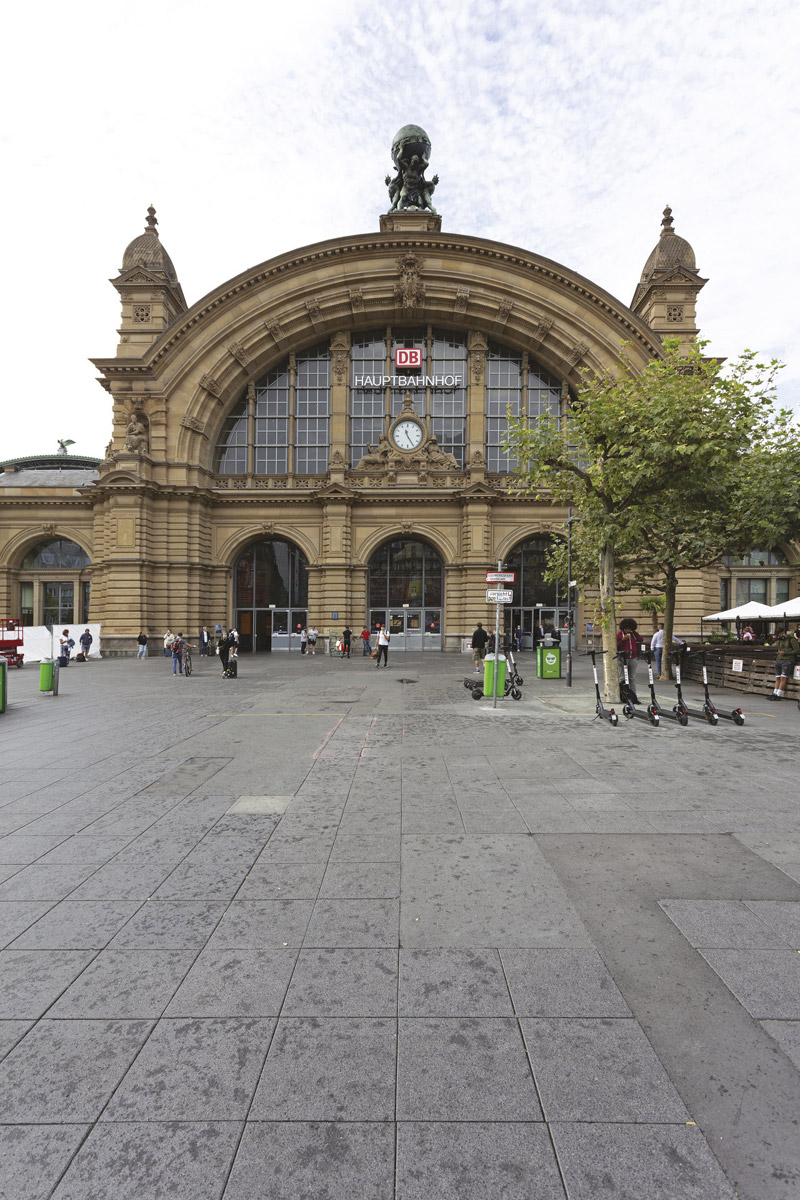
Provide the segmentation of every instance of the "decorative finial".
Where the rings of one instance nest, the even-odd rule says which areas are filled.
[[[662,223],[662,232],[661,236],[668,233],[672,234],[674,231],[672,228],[673,223],[671,206],[667,205],[664,209]]]
[[[67,447],[76,443],[71,439],[57,439],[59,447],[58,454],[66,456],[68,453]]]
[[[420,126],[408,125],[398,131],[393,141],[391,153],[396,172],[394,178],[388,174],[385,179],[391,202],[389,212],[408,211],[437,213],[431,198],[439,178],[435,174],[430,181],[425,179],[425,172],[429,164],[431,144],[427,134]]]
[[[155,208],[151,204],[148,208],[147,225],[145,232],[152,233],[157,237],[159,237],[158,231],[156,227],[158,223],[157,221]]]

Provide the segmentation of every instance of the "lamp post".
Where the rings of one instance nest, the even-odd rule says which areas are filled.
[[[567,673],[566,678],[566,687],[572,687],[572,672],[573,656],[572,651],[573,621],[572,591],[576,581],[572,579],[572,554],[571,550],[572,528],[573,523],[581,521],[579,516],[573,517],[571,505],[568,509],[567,530],[567,547],[568,555],[567,572],[568,578],[567,583],[568,593],[567,597],[568,621]]]

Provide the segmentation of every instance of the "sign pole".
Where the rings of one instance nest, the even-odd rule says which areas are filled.
[[[495,646],[495,658],[493,700],[493,708],[497,708],[498,688],[499,662],[499,641],[500,619],[500,600],[498,596],[496,607]],[[502,560],[498,559],[497,569],[499,573],[502,569]]]

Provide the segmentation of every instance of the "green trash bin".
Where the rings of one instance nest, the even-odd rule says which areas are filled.
[[[538,678],[552,679],[561,678],[561,649],[559,645],[551,646],[538,645],[537,650],[537,674]]]
[[[53,690],[53,678],[54,664],[52,660],[42,660],[40,664],[40,675],[39,688],[40,692],[49,692]]]
[[[499,698],[504,695],[506,669],[506,660],[504,655],[486,654],[484,661],[484,680],[483,689],[485,697],[494,697],[494,689],[495,665],[499,661],[497,691]]]

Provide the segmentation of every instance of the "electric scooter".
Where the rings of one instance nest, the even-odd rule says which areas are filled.
[[[507,677],[510,677],[513,683],[517,687],[521,687],[523,683],[523,679],[518,671],[512,645],[509,641],[504,647],[504,652],[507,662]]]
[[[618,715],[613,707],[609,710],[604,706],[599,686],[596,658],[597,651],[593,649],[587,651],[584,656],[591,657],[595,689],[596,693],[596,718],[608,720],[612,726],[617,726],[619,720]],[[601,655],[607,653],[604,651],[599,651]]]
[[[639,709],[632,699],[634,694],[630,683],[628,667],[628,655],[621,651],[614,657],[622,661],[624,677],[624,684],[620,689],[623,700],[623,715],[629,719],[637,718],[646,721],[656,728],[659,724],[659,712],[657,704],[653,702],[654,698],[651,684],[651,702],[645,710]]]
[[[701,710],[688,707],[685,702],[682,695],[680,659],[681,654],[679,650],[671,655],[674,667],[676,680],[677,703],[674,710],[683,714],[688,722],[689,717],[705,721],[713,727],[718,725],[719,717],[714,707],[707,698]]]
[[[704,701],[703,710],[716,714],[717,718],[730,721],[738,726],[742,726],[745,722],[745,716],[740,708],[733,709],[730,713],[720,711],[716,709],[709,695],[708,682],[708,677],[706,663],[706,655],[704,651],[701,654],[701,661],[704,691]],[[800,708],[800,702],[798,704]]]
[[[642,647],[640,654],[648,664],[648,679],[651,698],[651,706],[655,708],[660,717],[668,719],[673,719],[683,727],[688,726],[689,716],[679,705],[674,706],[672,710],[667,709],[660,705],[656,697],[654,687],[654,676],[652,663],[653,653],[646,647]]]

